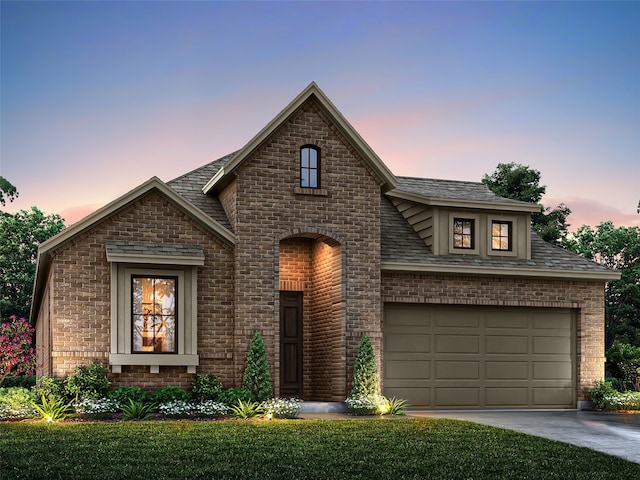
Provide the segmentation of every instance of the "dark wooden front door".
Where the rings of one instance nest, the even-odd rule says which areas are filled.
[[[280,297],[280,397],[293,397],[302,398],[303,371],[302,356],[303,341],[302,332],[302,292],[281,291]]]

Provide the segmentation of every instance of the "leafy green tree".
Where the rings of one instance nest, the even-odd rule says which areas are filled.
[[[37,253],[39,244],[61,231],[64,227],[64,221],[58,214],[46,215],[36,207],[31,207],[30,211],[22,210],[14,214],[0,212],[0,317],[5,318],[14,315],[25,318],[29,317],[37,257]]]
[[[250,391],[257,402],[263,402],[273,398],[273,391],[270,371],[268,363],[266,349],[260,332],[255,332],[251,342],[247,353],[246,366],[243,378],[243,387]]]
[[[524,165],[513,163],[500,163],[491,175],[485,174],[481,180],[492,192],[501,197],[532,203],[540,203],[542,197],[546,191],[546,186],[540,185],[541,175],[539,171]],[[566,220],[572,211],[562,202],[555,209],[545,208],[540,212],[532,213],[532,228],[542,239],[550,243],[561,246],[566,246],[569,225]]]
[[[381,395],[381,390],[377,364],[375,355],[371,341],[368,335],[364,334],[361,339],[354,367],[353,379],[350,398],[354,398],[363,397],[369,395]]]
[[[611,221],[601,223],[594,229],[588,226],[584,225],[579,228],[569,243],[569,248],[574,252],[608,267],[618,270],[621,274],[621,279],[608,282],[605,289],[605,305],[606,349],[610,348],[615,340],[632,345],[640,346],[640,227],[615,227]]]
[[[17,188],[4,178],[4,177],[0,176],[0,205],[5,206],[7,199],[10,203],[18,196]]]

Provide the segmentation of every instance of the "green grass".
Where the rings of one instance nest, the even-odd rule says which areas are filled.
[[[623,479],[640,478],[640,465],[587,449],[497,428],[448,419],[383,419],[342,420],[221,421],[213,422],[175,421],[68,423],[53,424],[18,422],[0,424],[0,476],[1,480],[18,479],[333,479],[562,479]]]

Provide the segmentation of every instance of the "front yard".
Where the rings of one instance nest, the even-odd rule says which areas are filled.
[[[510,431],[467,422],[443,419],[368,419],[347,420],[201,421],[79,422],[52,423],[28,422],[0,423],[0,471],[2,479],[170,479],[395,479],[605,479],[640,478],[640,465],[587,449]]]

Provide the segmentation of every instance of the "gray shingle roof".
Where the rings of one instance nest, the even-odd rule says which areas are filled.
[[[107,255],[118,255],[155,256],[171,256],[204,258],[204,252],[202,247],[198,245],[158,243],[123,241],[107,241],[105,244]]]
[[[398,183],[396,190],[403,192],[412,193],[431,198],[447,199],[452,200],[466,200],[486,202],[508,204],[528,205],[529,203],[497,196],[485,185],[479,182],[458,181],[437,179],[432,179],[412,177],[397,177]]]
[[[202,193],[202,189],[205,185],[235,154],[234,152],[174,179],[166,183],[174,190],[215,220],[228,229],[232,230],[231,225],[221,204],[217,196],[208,196]]]

